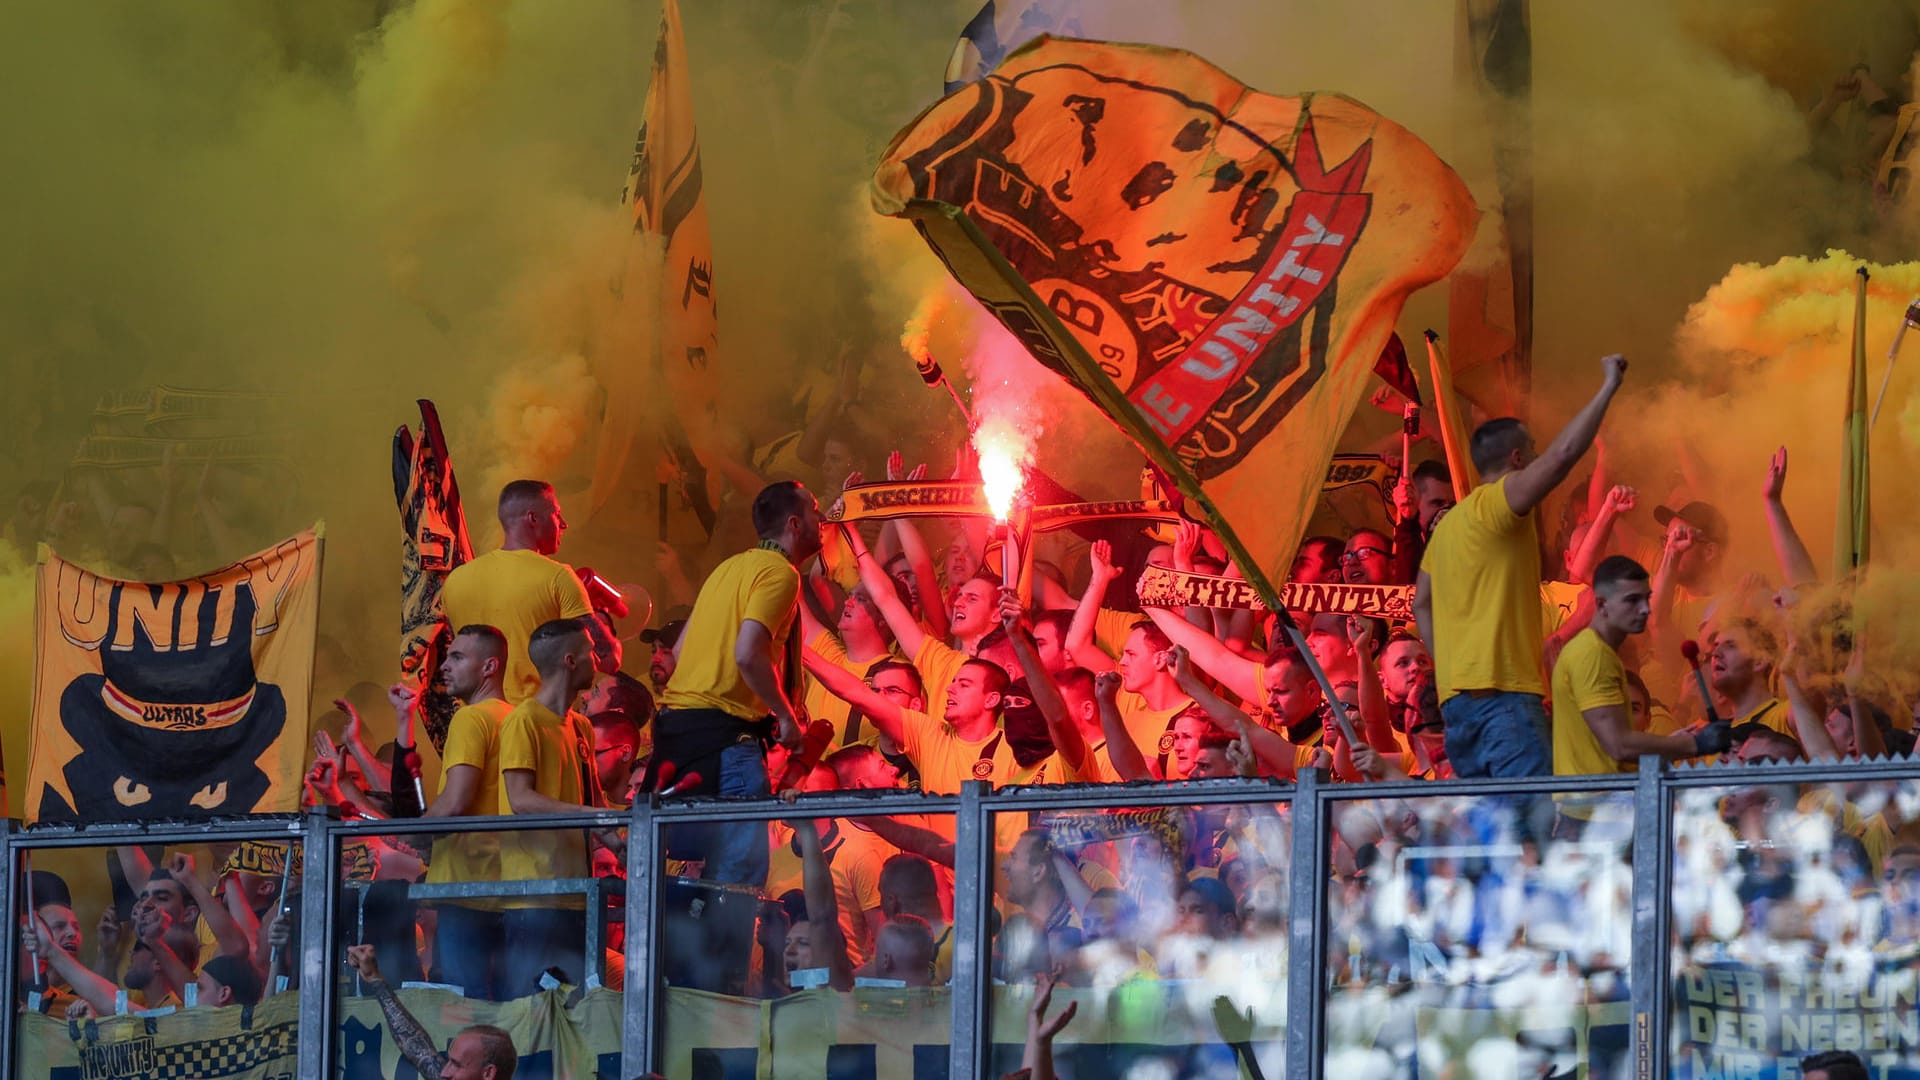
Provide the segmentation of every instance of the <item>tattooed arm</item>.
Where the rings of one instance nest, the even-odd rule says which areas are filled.
[[[347,961],[359,974],[364,983],[377,999],[393,1039],[402,1057],[411,1063],[421,1076],[440,1076],[446,1064],[446,1055],[435,1048],[434,1040],[421,1024],[398,1000],[393,990],[380,973],[373,945],[354,945],[347,949]]]

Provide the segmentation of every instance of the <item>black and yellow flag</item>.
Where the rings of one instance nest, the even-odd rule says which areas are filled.
[[[1279,97],[1258,93],[1192,54],[1170,49],[1041,37],[1013,53],[992,74],[939,101],[896,136],[873,179],[876,210],[912,220],[949,269],[1041,362],[1073,384],[1133,438],[1221,534],[1235,560],[1272,600],[1310,517],[1331,457],[1408,293],[1446,276],[1464,252],[1477,217],[1464,185],[1417,137],[1351,99],[1332,94]]]
[[[400,661],[402,676],[420,691],[420,719],[430,745],[436,752],[443,748],[450,721],[458,705],[447,691],[441,665],[456,629],[448,624],[439,597],[447,574],[474,557],[446,440],[432,401],[420,399],[422,426],[418,438],[404,425],[394,435],[393,458],[395,494],[402,525],[402,588]]]
[[[620,288],[622,333],[595,366],[608,397],[590,494],[591,509],[598,511],[623,486],[635,487],[658,473],[662,456],[669,461],[703,527],[711,531],[713,519],[707,476],[687,437],[689,429],[718,424],[717,328],[711,235],[683,32],[677,0],[665,0],[644,112],[623,189],[623,204],[632,211],[629,256]]]
[[[34,706],[26,811],[28,821],[91,822],[194,818],[297,810],[306,753],[322,544],[316,527],[226,567],[182,581],[147,583],[109,579],[58,557],[42,545],[37,577]]]

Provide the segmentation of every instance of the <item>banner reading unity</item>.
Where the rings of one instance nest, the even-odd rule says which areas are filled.
[[[1272,596],[1306,527],[1328,463],[1408,294],[1444,276],[1465,252],[1477,216],[1463,183],[1420,139],[1353,100],[1329,93],[1282,97],[1258,93],[1192,54],[1172,49],[1041,37],[1012,53],[993,73],[934,104],[896,137],[873,178],[875,210],[911,219],[948,268],[1036,357],[1097,404],[1176,482],[1193,513],[1216,526],[1232,557],[1263,596]]]
[[[91,822],[186,818],[297,810],[304,758],[318,606],[322,534],[317,526],[238,562],[195,578],[163,583],[126,582],[104,577],[58,557],[42,545],[36,587],[36,641],[33,719],[26,816],[32,821]]]
[[[1137,581],[1137,598],[1143,607],[1202,607],[1233,610],[1268,611],[1268,605],[1250,582],[1237,578],[1180,571],[1168,567],[1148,566]],[[1411,621],[1414,586],[1334,583],[1286,583],[1280,589],[1280,601],[1288,611],[1352,615]]]

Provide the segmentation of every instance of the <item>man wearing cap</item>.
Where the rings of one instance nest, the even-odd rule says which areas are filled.
[[[1422,561],[1413,605],[1420,630],[1433,655],[1448,757],[1460,777],[1550,775],[1552,768],[1541,668],[1544,640],[1540,601],[1541,561],[1533,512],[1586,453],[1623,378],[1628,362],[1618,354],[1604,357],[1602,388],[1537,457],[1531,434],[1520,420],[1502,417],[1482,425],[1471,436],[1470,455],[1483,483],[1437,521]]]
[[[502,696],[512,705],[531,697],[540,684],[539,675],[527,654],[528,641],[535,628],[553,620],[586,616],[591,609],[586,590],[572,568],[551,558],[559,549],[567,524],[551,485],[542,481],[525,479],[509,482],[501,491],[497,510],[504,534],[502,547],[458,567],[446,577],[440,599],[450,626],[485,625],[497,628],[507,638],[508,655],[502,680]]]
[[[677,667],[677,646],[688,621],[684,618],[675,618],[667,621],[659,628],[649,628],[642,631],[640,638],[642,642],[651,646],[652,652],[649,667],[649,678],[654,691],[658,693],[665,690]]]

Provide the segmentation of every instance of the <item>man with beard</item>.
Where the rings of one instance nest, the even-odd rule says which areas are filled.
[[[508,814],[500,796],[498,748],[500,728],[512,708],[501,693],[509,646],[503,633],[488,625],[466,625],[455,634],[442,665],[449,693],[463,705],[452,716],[443,750],[440,789],[422,815],[428,818]],[[460,986],[469,997],[498,1000],[505,996],[497,954],[504,930],[498,902],[477,898],[441,902],[436,926],[434,954],[438,972],[434,980]],[[458,832],[435,839],[426,881],[430,884],[500,881],[499,840],[495,833]],[[397,685],[391,693],[402,724],[411,712],[415,701],[410,689]]]
[[[801,673],[788,648],[799,612],[800,566],[822,550],[822,518],[816,498],[801,484],[789,481],[768,485],[755,498],[751,514],[760,545],[724,560],[704,582],[680,642],[679,661],[661,700],[662,710],[655,723],[654,777],[664,761],[674,763],[678,777],[699,773],[705,783],[691,794],[761,797],[770,794],[765,747],[771,741],[796,751],[802,746],[802,725],[795,705]],[[709,880],[762,887],[769,867],[765,826],[751,822],[718,826],[708,833],[702,875]]]
[[[671,619],[658,628],[649,628],[641,632],[640,640],[651,647],[649,670],[649,680],[655,693],[663,692],[671,679],[677,666],[677,645],[686,625],[686,619]]]
[[[1629,557],[1614,555],[1602,561],[1593,574],[1594,612],[1591,623],[1567,644],[1553,670],[1553,754],[1555,775],[1580,775],[1628,771],[1640,755],[1650,753],[1675,758],[1720,753],[1730,744],[1729,726],[1722,722],[1699,732],[1659,735],[1635,730],[1631,723],[1626,672],[1617,651],[1629,636],[1645,631],[1649,616],[1651,586],[1648,571]]]
[[[1537,453],[1527,425],[1511,417],[1482,424],[1471,437],[1470,455],[1483,482],[1440,520],[1424,555],[1412,605],[1422,636],[1433,653],[1449,760],[1460,777],[1549,775],[1553,770],[1540,668],[1545,640],[1540,601],[1541,562],[1534,513],[1586,452],[1624,378],[1627,360],[1616,353],[1602,359],[1602,387],[1544,450]]]

